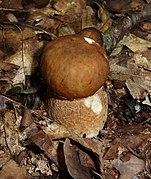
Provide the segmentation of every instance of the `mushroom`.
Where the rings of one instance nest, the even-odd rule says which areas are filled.
[[[102,88],[98,90],[95,94],[89,97],[80,99],[76,99],[72,101],[68,100],[64,100],[60,99],[50,98],[47,100],[48,112],[49,116],[60,124],[67,128],[69,131],[73,132],[82,137],[91,138],[97,136],[100,130],[103,128],[107,118],[107,113],[108,105],[107,94],[104,89],[103,86]]]
[[[84,37],[87,37],[93,39],[94,41],[102,46],[103,46],[103,37],[101,32],[95,28],[91,27],[87,28],[86,28],[82,30],[79,34]]]
[[[53,119],[72,131],[81,136],[89,137],[90,138],[96,136],[103,127],[107,117],[107,95],[105,91],[103,86],[107,79],[109,71],[109,64],[104,49],[97,43],[92,39],[88,37],[85,37],[79,34],[80,35],[70,35],[59,37],[47,44],[43,51],[41,59],[41,69],[43,77],[46,82],[48,86],[48,92],[47,107],[49,116],[53,118]]]
[[[52,93],[56,94],[57,96],[69,99],[74,99],[86,97],[93,95],[100,87],[104,85],[107,79],[109,68],[108,61],[103,48],[97,43],[92,39],[87,37],[83,37],[79,35],[69,35],[67,36],[60,37],[50,42],[45,48],[42,55],[41,68],[43,77]]]

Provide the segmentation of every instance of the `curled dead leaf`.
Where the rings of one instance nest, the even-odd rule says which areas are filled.
[[[71,176],[75,179],[91,179],[91,178],[88,168],[85,167],[80,164],[80,160],[79,160],[77,151],[76,150],[76,146],[75,146],[71,144],[69,139],[68,138],[65,140],[64,147],[65,162],[67,166],[67,168]]]

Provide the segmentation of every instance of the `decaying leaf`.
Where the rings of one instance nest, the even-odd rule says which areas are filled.
[[[18,21],[15,15],[11,13],[10,13],[6,15],[8,16],[7,17],[10,22],[16,22],[17,24]]]
[[[75,146],[71,144],[69,139],[66,139],[64,145],[64,149],[65,161],[69,172],[72,177],[76,179],[80,179],[84,178],[91,179],[91,178],[88,168],[85,167],[80,164],[80,160],[79,160],[77,151],[76,150],[76,146]]]
[[[103,5],[97,4],[99,8],[98,15],[98,16],[101,21],[102,22],[97,24],[98,28],[102,31],[100,32],[105,32],[111,25],[112,24],[112,20],[109,13],[104,7]]]
[[[142,0],[133,0],[135,1],[129,0],[126,1],[122,0],[106,0],[105,3],[106,7],[111,11],[115,11],[116,13],[120,12],[121,13],[127,13],[132,11],[136,12],[134,11],[140,11],[144,3],[144,1]]]
[[[93,18],[95,14],[93,10],[90,6],[86,6],[86,10],[84,12],[82,16],[82,29],[95,26],[96,24],[96,22],[93,22]]]
[[[4,150],[6,151],[0,150],[0,166],[2,169],[2,165],[3,166],[9,161],[11,156],[10,157],[10,153],[9,150]]]
[[[4,127],[5,133],[6,143],[10,151],[11,155],[18,154],[23,150],[24,150],[24,147],[21,147],[19,144],[19,133],[18,128],[20,124],[21,119],[21,115],[20,117],[18,113],[17,115],[17,110],[16,113],[12,110],[8,110],[10,111],[6,111],[6,113],[5,113],[3,121],[4,121]]]
[[[128,126],[124,129],[119,129],[119,130],[121,134],[121,141],[122,145],[128,148],[128,149],[132,149],[137,151],[138,152],[136,153],[141,155],[141,152],[146,148],[143,148],[143,146],[147,146],[149,144],[147,144],[151,137],[151,127],[149,125],[145,125],[139,124],[138,125]],[[138,151],[142,151],[140,152]]]
[[[14,77],[16,74],[19,68],[19,66],[11,63],[3,62],[5,61],[0,61],[0,77],[1,81],[3,79],[10,79],[14,78]]]
[[[33,120],[32,114],[30,109],[25,109],[23,115],[20,125],[21,130],[22,128],[26,128],[32,124]]]
[[[20,83],[25,84],[25,76],[27,75],[31,75],[33,73],[35,69],[38,65],[37,59],[33,57],[37,55],[35,55],[35,54],[41,46],[43,44],[38,42],[37,43],[28,41],[25,45],[24,43],[24,49],[21,49],[13,55],[6,59],[6,62],[8,62],[19,66],[20,67],[15,77],[12,81],[13,81],[13,85],[19,84]]]
[[[7,51],[10,53],[11,51],[11,55],[6,55],[5,60],[1,62],[0,63],[1,68],[0,71],[0,76],[2,75],[3,77],[7,76],[11,78],[12,84],[12,85],[21,84],[25,84],[25,76],[27,75],[31,75],[34,71],[38,64],[37,56],[39,55],[39,50],[42,46],[43,44],[44,43],[32,38],[32,36],[36,34],[35,33],[34,31],[28,28],[25,28],[22,32],[21,30],[19,31],[16,27],[16,31],[11,29],[6,29],[4,34],[1,34],[1,39],[0,44],[7,47]],[[8,74],[11,73],[10,75]]]
[[[80,20],[84,9],[85,9],[86,5],[86,1],[84,0],[74,0],[71,2],[70,0],[66,1],[66,2],[62,0],[59,0],[55,2],[53,6],[58,12],[59,17],[58,18],[66,22],[71,23],[76,22]]]
[[[3,112],[6,107],[5,101],[1,95],[0,96],[0,109],[1,107],[0,112],[0,146],[1,144],[0,153],[0,167],[1,167],[7,163],[9,161],[10,157],[10,152],[7,146],[6,141],[4,127],[4,121],[3,123],[4,112],[3,114],[2,110]]]
[[[139,52],[137,51],[141,52],[146,51],[150,46],[151,48],[151,42],[135,36],[136,35],[130,34],[127,36],[126,35],[122,41],[122,44],[126,46],[134,52]]]
[[[11,160],[7,162],[5,166],[4,164],[4,166],[0,172],[0,178],[3,179],[10,179],[8,178],[15,179],[26,179],[28,178],[26,168],[24,167],[18,166],[16,162],[13,160]]]
[[[91,178],[116,179],[124,179],[137,178],[138,172],[140,178],[150,177],[151,161],[150,163],[151,147],[150,143],[151,131],[149,126],[151,117],[151,54],[151,36],[150,32],[151,28],[150,13],[150,0],[130,0],[126,1],[112,0],[65,0],[34,0],[30,1],[24,0],[2,0],[0,3],[0,179],[63,178],[87,179]],[[78,136],[73,130],[67,128],[48,117],[47,110],[44,104],[47,97],[46,90],[46,85],[40,75],[40,70],[35,73],[40,67],[41,52],[47,43],[60,36],[79,33],[86,27],[93,27],[104,32],[102,36],[110,41],[117,43],[119,39],[124,38],[118,43],[117,48],[113,43],[114,52],[109,56],[110,70],[110,75],[106,85],[106,89],[109,98],[108,113],[107,121],[104,127],[95,138],[87,138]],[[118,33],[110,32],[109,36],[103,36],[109,27],[114,27],[114,25],[120,28],[124,25],[124,32],[116,29]],[[130,22],[131,26],[139,23],[138,27],[126,29],[132,14],[133,20]],[[119,23],[121,19],[125,19],[124,24]],[[144,16],[147,17],[143,23],[138,22],[144,20]],[[147,8],[143,8],[144,3]],[[115,34],[116,38],[112,41]],[[127,35],[130,29],[131,33]]]
[[[127,87],[134,99],[142,99],[147,95],[145,94],[149,94],[151,90],[151,74],[150,72],[146,70],[142,70],[137,67],[135,68],[129,68],[125,67],[115,64],[111,64],[110,67],[110,78],[116,80],[125,81],[125,83]]]
[[[86,151],[82,151],[80,148],[79,149],[77,145],[77,150],[79,157],[81,165],[93,170],[96,171],[96,169],[97,163],[96,165],[97,162],[96,161],[94,162],[92,159],[90,154],[86,153]],[[92,152],[91,154],[93,154]]]
[[[146,57],[142,54],[136,53],[138,54],[135,54],[133,58],[132,58],[139,67],[145,67],[147,69],[151,70],[151,59],[149,56],[148,58]],[[145,51],[144,50],[144,55],[145,53],[146,52],[147,54],[147,51]],[[147,50],[150,51],[151,54],[151,50]]]
[[[133,82],[131,79],[127,79],[129,80],[126,80],[126,85],[134,99],[143,99],[145,95],[145,89],[137,84],[138,83]]]
[[[23,9],[22,5],[22,1],[20,0],[13,0],[15,1],[7,0],[3,0],[1,4],[2,7],[9,9],[10,8]]]
[[[109,10],[117,12],[122,12],[127,10],[127,6],[129,5],[131,1],[130,0],[126,1],[122,0],[123,1],[119,0],[105,0],[105,5]]]
[[[142,171],[145,165],[145,162],[142,160],[131,154],[129,154],[129,160],[127,161],[123,161],[120,159],[114,159],[113,162],[113,167],[115,167],[118,171],[119,169],[120,175],[119,179],[126,179],[131,178],[138,174],[138,173]]]
[[[58,165],[57,154],[57,149],[58,145],[56,145],[57,143],[51,141],[51,140],[48,136],[47,134],[46,134],[41,130],[39,131],[35,134],[34,134],[31,136],[30,137],[33,142],[42,150],[43,150],[48,157],[54,162]]]
[[[115,140],[111,147],[109,148],[107,152],[103,158],[107,160],[114,159],[118,158],[118,154],[119,150],[118,152],[120,145],[121,147],[121,142],[119,138],[115,139]]]

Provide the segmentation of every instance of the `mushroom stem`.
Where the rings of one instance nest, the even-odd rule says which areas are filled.
[[[94,95],[86,98],[78,99],[72,101],[59,99],[52,98],[48,98],[47,101],[47,105],[48,113],[51,118],[71,131],[82,137],[91,138],[97,136],[100,130],[103,128],[107,118],[108,102],[107,94],[103,87],[97,91]]]

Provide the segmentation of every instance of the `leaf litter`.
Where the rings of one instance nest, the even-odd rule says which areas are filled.
[[[108,116],[106,124],[97,137],[89,139],[80,137],[72,131],[68,129],[49,118],[44,103],[46,96],[46,86],[40,74],[40,56],[45,44],[57,37],[65,35],[78,33],[83,29],[87,27],[94,27],[99,30],[106,31],[111,25],[114,20],[126,13],[133,12],[137,13],[142,7],[142,3],[151,3],[139,0],[116,3],[119,1],[96,1],[74,0],[65,2],[61,0],[53,1],[42,0],[29,2],[18,0],[11,1],[3,0],[0,5],[1,24],[0,31],[0,58],[0,140],[0,178],[7,179],[8,177],[21,179],[28,178],[73,178],[77,179],[88,178],[117,178],[121,179],[134,178],[151,178],[150,174],[151,164],[150,159],[151,151],[151,130],[150,126],[151,120],[151,54],[150,21],[149,19],[132,29],[130,34],[125,34],[124,38],[119,42],[114,50],[109,57],[110,69],[109,79],[106,84],[106,89],[108,93],[109,103]]]

